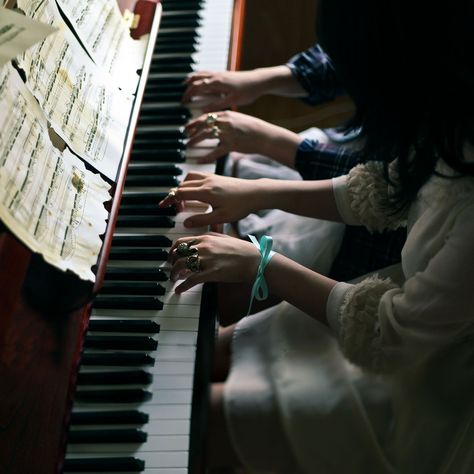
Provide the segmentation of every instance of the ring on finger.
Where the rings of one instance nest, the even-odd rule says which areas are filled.
[[[202,78],[202,82],[204,85],[208,85],[210,83],[210,79],[207,77],[203,79]]]
[[[208,113],[206,118],[205,121],[206,125],[211,126],[215,125],[217,123],[218,119],[218,115],[215,113]]]
[[[186,268],[192,272],[199,272],[200,270],[200,258],[198,252],[196,252],[196,253],[188,255],[186,259]]]
[[[197,242],[195,241],[197,240],[193,240],[189,242],[183,242],[178,245],[176,249],[176,253],[178,257],[183,257],[187,256],[191,254],[198,253],[198,249],[196,247],[192,247],[190,246]]]
[[[219,139],[221,134],[221,129],[216,125],[211,128],[211,131],[213,138]]]
[[[178,200],[176,196],[177,190],[178,192],[178,187],[172,187],[168,193],[167,198],[172,200],[174,203],[178,202]]]

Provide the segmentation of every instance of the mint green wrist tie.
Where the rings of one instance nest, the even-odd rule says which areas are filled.
[[[272,237],[265,235],[258,241],[254,235],[248,235],[251,241],[259,250],[261,258],[257,271],[256,278],[252,288],[251,296],[247,315],[251,314],[250,313],[254,298],[260,301],[265,300],[268,296],[268,288],[264,276],[264,270],[275,253],[272,249],[273,243]]]

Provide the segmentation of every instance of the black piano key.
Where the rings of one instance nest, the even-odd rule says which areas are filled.
[[[94,472],[99,472],[103,473],[110,472],[121,472],[125,473],[130,472],[143,472],[145,468],[145,461],[131,457],[107,457],[105,458],[89,458],[67,459],[64,462],[62,472],[66,473],[77,472],[75,473]]]
[[[137,410],[116,410],[112,411],[101,411],[79,412],[72,412],[70,419],[70,425],[98,425],[102,424],[106,425],[123,424],[134,424],[139,425],[146,424],[149,420],[149,415]]]
[[[180,105],[167,105],[151,102],[149,103],[143,103],[141,109],[140,114],[142,115],[152,113],[156,113],[174,115],[185,115],[190,117],[190,113],[188,109]],[[152,79],[152,83],[157,86],[161,83],[162,79],[157,78],[153,80]],[[173,80],[183,80],[186,76],[181,74],[180,79],[177,78]]]
[[[161,248],[151,248],[143,247],[145,248],[129,247],[112,247],[109,255],[109,259],[122,260],[153,260],[166,261],[168,258],[168,252]]]
[[[159,281],[167,281],[168,279],[167,275],[162,269],[158,268],[151,268],[133,267],[129,268],[125,267],[107,267],[105,275],[105,280],[127,280],[150,281],[158,282]]]
[[[86,403],[138,403],[147,401],[152,398],[152,393],[149,391],[141,389],[120,389],[112,390],[110,389],[106,390],[100,389],[102,390],[77,390],[75,394],[75,400]]]
[[[159,175],[174,176],[178,176],[182,174],[182,169],[177,166],[173,164],[153,163],[149,164],[137,163],[130,163],[127,169],[127,176],[146,174]]]
[[[99,425],[130,424],[141,425],[146,424],[149,420],[149,415],[137,410],[116,410],[112,411],[101,411],[79,412],[72,412],[70,419],[70,425]]]
[[[161,201],[167,196],[167,192],[141,191],[125,191],[122,196],[121,203],[131,205],[156,203],[157,205]]]
[[[167,149],[157,148],[147,143],[145,149],[143,145],[133,149],[131,155],[131,160],[137,160],[143,162],[160,162],[183,163],[186,161],[186,156],[184,148],[182,149]]]
[[[124,366],[128,367],[143,366],[153,366],[155,362],[154,358],[147,354],[139,353],[125,353],[119,352],[113,353],[106,352],[102,353],[83,353],[81,359],[81,364],[85,366]]]
[[[105,295],[99,294],[95,296],[93,303],[93,307],[97,309],[127,309],[138,310],[142,309],[153,310],[161,310],[163,307],[163,303],[157,297],[146,295]]]
[[[145,94],[144,100],[161,101],[168,101],[177,102],[181,101],[183,93],[181,92],[156,91],[155,91]],[[146,123],[143,121],[138,122],[141,124]],[[168,120],[168,124],[173,123]]]
[[[159,41],[166,42],[166,41],[173,42],[188,41],[200,37],[199,33],[189,28],[181,30],[169,29],[160,29],[157,38],[157,44]]]
[[[160,330],[160,325],[153,321],[145,319],[139,320],[130,320],[112,319],[110,320],[90,319],[88,326],[89,331],[100,332],[113,332],[136,333],[144,333],[157,334]],[[128,282],[108,282],[111,283],[130,283]],[[122,292],[123,287],[117,288]],[[155,284],[157,286],[162,288],[164,294],[164,288]],[[150,283],[148,282],[135,282],[138,283]]]
[[[186,84],[179,79],[175,80],[168,78],[168,80],[163,80],[158,83],[150,82],[146,84],[145,90],[145,94],[152,92],[184,92],[186,88]],[[153,57],[158,60],[162,57],[167,57],[162,53],[156,52]]]
[[[162,17],[160,23],[160,28],[181,28],[179,27],[186,28],[190,27],[193,28],[197,28],[201,24],[201,20],[199,16],[191,17],[193,16],[185,17],[175,17],[169,16],[167,17]]]
[[[139,137],[135,138],[133,145],[134,150],[152,149],[157,156],[160,149],[164,154],[168,154],[171,150],[173,152],[177,150],[182,151],[186,149],[186,144],[184,139],[171,138],[162,138],[156,137],[151,133],[147,132],[146,134],[144,133]],[[163,158],[162,156],[158,158],[163,162]],[[166,161],[172,161],[167,159],[166,159]]]
[[[161,187],[174,187],[178,185],[179,181],[174,176],[164,175],[132,175],[126,177],[126,186],[147,186],[154,187],[152,186]]]
[[[152,82],[148,83],[146,87],[144,92],[145,96],[149,93],[161,92],[174,93],[179,93],[177,92],[183,93],[186,88],[186,84],[179,79],[177,80],[160,81],[158,84]],[[163,54],[156,53],[155,56],[158,61]]]
[[[152,204],[122,205],[120,208],[119,213],[122,215],[144,215],[167,216],[176,216],[177,213],[175,205],[163,208],[158,207],[156,204],[150,203]]]
[[[158,346],[158,342],[150,336],[123,336],[99,335],[101,336],[93,335],[87,335],[84,342],[84,347],[88,349],[129,350],[154,351]]]
[[[148,385],[152,383],[153,377],[151,374],[142,370],[136,370],[134,371],[124,371],[116,372],[112,371],[102,372],[94,372],[78,373],[77,380],[78,385]]]
[[[169,216],[155,215],[120,215],[119,213],[116,223],[117,227],[134,227],[157,228],[174,228],[175,223]]]
[[[184,72],[188,73],[193,71],[193,64],[192,59],[188,61],[177,61],[174,63],[156,63],[151,66],[150,70],[153,72],[167,73],[170,72]]]
[[[145,125],[149,124],[162,125],[166,125],[173,124],[177,126],[181,126],[185,124],[189,119],[189,118],[183,115],[178,115],[168,116],[151,111],[147,114],[143,114],[139,117],[138,124],[138,128],[143,124]],[[156,97],[154,92],[150,92],[147,97],[151,100],[158,100],[158,97]]]
[[[112,245],[116,245],[137,246],[139,247],[144,246],[150,246],[171,247],[172,243],[171,239],[165,236],[161,235],[156,235],[142,234],[140,235],[115,235],[112,241]]]
[[[184,64],[188,64],[192,62],[192,58],[190,56],[181,54],[169,55],[164,56],[164,55],[158,57],[158,53],[156,53],[156,60],[153,65],[171,65]]]
[[[157,42],[157,46],[155,47],[155,51],[159,53],[177,53],[182,52],[191,54],[197,51],[197,47],[195,43],[179,44],[175,44],[170,42],[164,44]]]
[[[165,9],[162,14],[161,19],[162,22],[165,18],[166,20],[173,19],[200,19],[203,17],[202,16],[198,10],[196,9],[185,11],[169,11]],[[160,23],[160,27],[161,25],[163,23]]]
[[[203,0],[175,0],[171,1],[167,0],[165,9],[172,11],[187,10],[193,10],[199,8],[200,10]]]
[[[139,138],[144,137],[142,136],[148,137],[148,135],[152,135],[153,140],[158,142],[171,139],[176,140],[184,139],[185,135],[183,127],[164,129],[160,128],[163,126],[146,125],[148,126],[142,126],[137,129],[135,136]],[[134,143],[138,140],[135,139]]]
[[[152,84],[158,81],[165,79],[169,79],[171,75],[178,77],[178,81],[184,82],[188,76],[188,72],[183,72],[178,71],[174,72],[170,72],[165,75],[160,72],[153,73],[155,72],[150,72],[148,75],[148,82],[152,83]],[[164,108],[168,108],[171,107],[167,104],[162,104],[161,107]],[[179,107],[179,104],[174,106],[175,107]],[[156,105],[154,104],[151,106],[156,107]],[[148,104],[145,106],[148,107]],[[144,104],[143,103],[142,108]]]
[[[86,429],[74,430],[70,430],[68,436],[68,443],[73,444],[85,444],[108,443],[144,443],[147,439],[147,434],[143,431],[135,428],[119,429],[105,429],[90,430]]]

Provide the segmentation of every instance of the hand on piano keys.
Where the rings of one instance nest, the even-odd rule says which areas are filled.
[[[264,71],[255,70],[250,71],[200,71],[190,74],[186,81],[186,88],[184,92],[182,100],[184,104],[194,105],[196,103],[203,103],[200,107],[204,113],[228,109],[233,107],[251,104],[263,94],[266,90],[265,84],[266,76],[261,74]]]
[[[202,403],[195,411],[201,419],[208,401],[196,398],[196,384],[204,386],[207,374],[196,375],[196,360],[204,356],[195,347],[202,338],[204,346],[212,344],[215,327],[214,319],[201,317],[202,284],[181,295],[175,293],[175,284],[169,280],[169,265],[166,261],[171,244],[179,238],[205,232],[208,228],[190,229],[183,226],[184,213],[176,220],[174,208],[160,209],[157,203],[192,170],[214,172],[215,164],[198,165],[196,159],[215,145],[215,140],[187,152],[183,128],[187,121],[202,111],[191,111],[181,105],[184,80],[191,71],[205,68],[226,70],[234,0],[163,0],[163,13],[136,133],[103,288],[94,302],[78,380],[76,401],[72,413],[64,472],[144,472],[148,474],[183,474],[196,471],[203,435],[199,430],[199,421],[191,423],[192,404]]]

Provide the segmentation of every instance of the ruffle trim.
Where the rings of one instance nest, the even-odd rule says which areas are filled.
[[[395,230],[406,225],[406,215],[399,213],[395,214],[387,212],[389,199],[390,195],[393,191],[393,186],[388,184],[383,175],[383,163],[371,161],[364,164],[360,164],[356,166],[349,172],[347,180],[351,208],[357,217],[361,224],[365,226],[370,232],[389,230]],[[389,168],[390,178],[396,183],[396,176],[393,164]]]
[[[339,341],[341,346],[341,350],[348,359],[358,365],[373,372],[382,373],[388,372],[388,364],[382,349],[378,312],[378,306],[383,295],[388,291],[398,287],[389,279],[382,279],[377,276],[372,276],[355,285],[347,291],[339,312],[339,321],[341,329]]]

